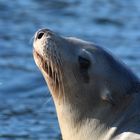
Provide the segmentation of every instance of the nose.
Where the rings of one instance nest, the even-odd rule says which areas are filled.
[[[36,33],[36,37],[34,38],[39,39],[41,39],[45,34],[47,36],[53,34],[51,33],[53,32],[48,29],[41,29]]]
[[[37,39],[41,39],[43,37],[44,33],[45,32],[39,31],[37,34]]]

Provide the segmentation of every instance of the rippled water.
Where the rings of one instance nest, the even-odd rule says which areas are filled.
[[[43,78],[41,74],[34,63],[32,55],[32,38],[36,30],[43,27],[47,27],[63,35],[79,37],[91,41],[93,41],[106,48],[112,52],[125,62],[139,77],[140,75],[140,25],[139,27],[140,19],[140,1],[138,0],[95,0],[37,0],[0,0],[0,140],[60,140],[59,136],[60,134],[54,107],[53,102]]]

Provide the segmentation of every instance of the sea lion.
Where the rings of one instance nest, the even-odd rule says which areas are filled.
[[[139,78],[136,77],[131,70],[130,70],[121,62],[104,49],[93,43],[79,39],[71,37],[63,37],[58,35],[52,31],[48,29],[41,29],[35,33],[33,47],[34,45],[33,55],[36,63],[43,75],[47,83],[55,104],[56,109],[60,127],[62,134],[63,140],[140,140],[140,83]]]

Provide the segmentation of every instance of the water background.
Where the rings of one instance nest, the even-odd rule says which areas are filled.
[[[62,35],[79,37],[83,39],[95,42],[110,51],[123,61],[140,77],[140,0],[64,0],[0,0],[0,140],[59,140],[60,131],[59,130],[57,119],[53,103],[43,77],[35,64],[32,55],[32,37],[37,29],[47,27]]]

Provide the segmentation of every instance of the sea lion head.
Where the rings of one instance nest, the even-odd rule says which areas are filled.
[[[42,29],[37,31],[35,35],[34,42],[34,58],[37,65],[43,74],[46,81],[53,97],[55,101],[66,102],[72,103],[73,106],[77,106],[81,107],[88,109],[94,106],[97,106],[105,103],[109,103],[111,105],[115,105],[116,103],[121,101],[123,97],[128,96],[137,86],[138,80],[131,71],[126,68],[125,65],[120,62],[106,51],[97,45],[93,44],[93,43],[70,37],[62,37],[58,35],[52,31],[48,29]]]

